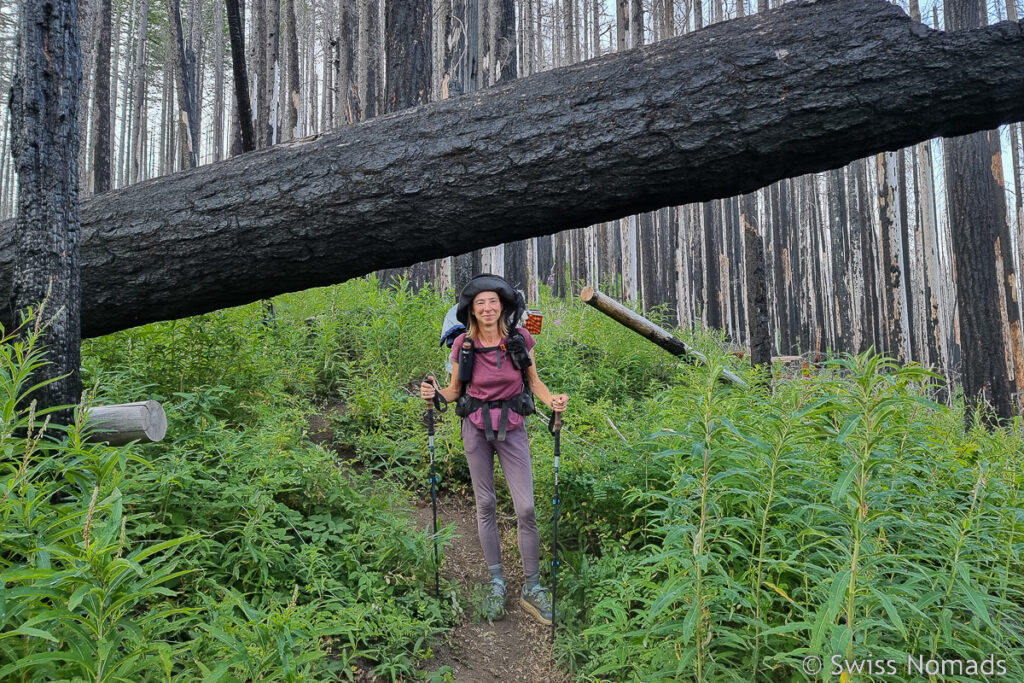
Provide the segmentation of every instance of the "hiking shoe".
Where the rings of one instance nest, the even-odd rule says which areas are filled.
[[[527,591],[525,584],[522,588],[520,598],[520,602],[525,611],[529,614],[537,621],[544,625],[552,625],[552,604],[549,590],[537,584],[532,591]]]
[[[492,579],[487,594],[483,600],[482,611],[485,618],[489,621],[497,621],[502,620],[505,616],[506,583],[501,579]]]

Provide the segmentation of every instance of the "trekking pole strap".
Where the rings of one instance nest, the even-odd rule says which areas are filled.
[[[448,401],[441,393],[441,389],[433,375],[428,375],[425,381],[432,385],[435,389],[435,393],[433,399],[432,398],[434,408],[442,413],[447,411],[448,407]]]

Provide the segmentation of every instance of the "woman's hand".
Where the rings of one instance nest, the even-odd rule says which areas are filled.
[[[433,400],[436,392],[431,377],[421,383],[420,388],[421,398],[429,402]]]
[[[554,412],[565,412],[569,398],[567,394],[552,395],[550,407]]]

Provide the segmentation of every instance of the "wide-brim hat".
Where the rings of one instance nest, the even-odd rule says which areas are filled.
[[[509,282],[500,276],[485,273],[476,276],[469,281],[463,289],[458,298],[456,317],[459,322],[468,326],[470,312],[474,297],[482,292],[495,291],[502,303],[503,314],[509,328],[514,328],[525,309],[525,298],[522,293],[513,288]]]

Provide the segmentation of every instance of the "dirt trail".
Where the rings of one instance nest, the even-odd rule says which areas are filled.
[[[502,539],[502,555],[508,589],[506,619],[490,623],[473,614],[480,585],[489,579],[477,533],[474,505],[467,497],[442,497],[438,499],[439,526],[455,524],[455,532],[442,563],[442,576],[459,584],[461,604],[466,605],[462,622],[450,632],[447,642],[435,647],[435,659],[422,663],[422,671],[436,671],[445,664],[453,669],[453,681],[460,683],[556,683],[570,679],[553,666],[549,627],[540,625],[525,613],[519,604],[518,593],[523,577],[516,540],[515,519],[502,519],[499,513],[499,528]],[[429,500],[414,511],[417,528],[432,530],[432,510]]]

